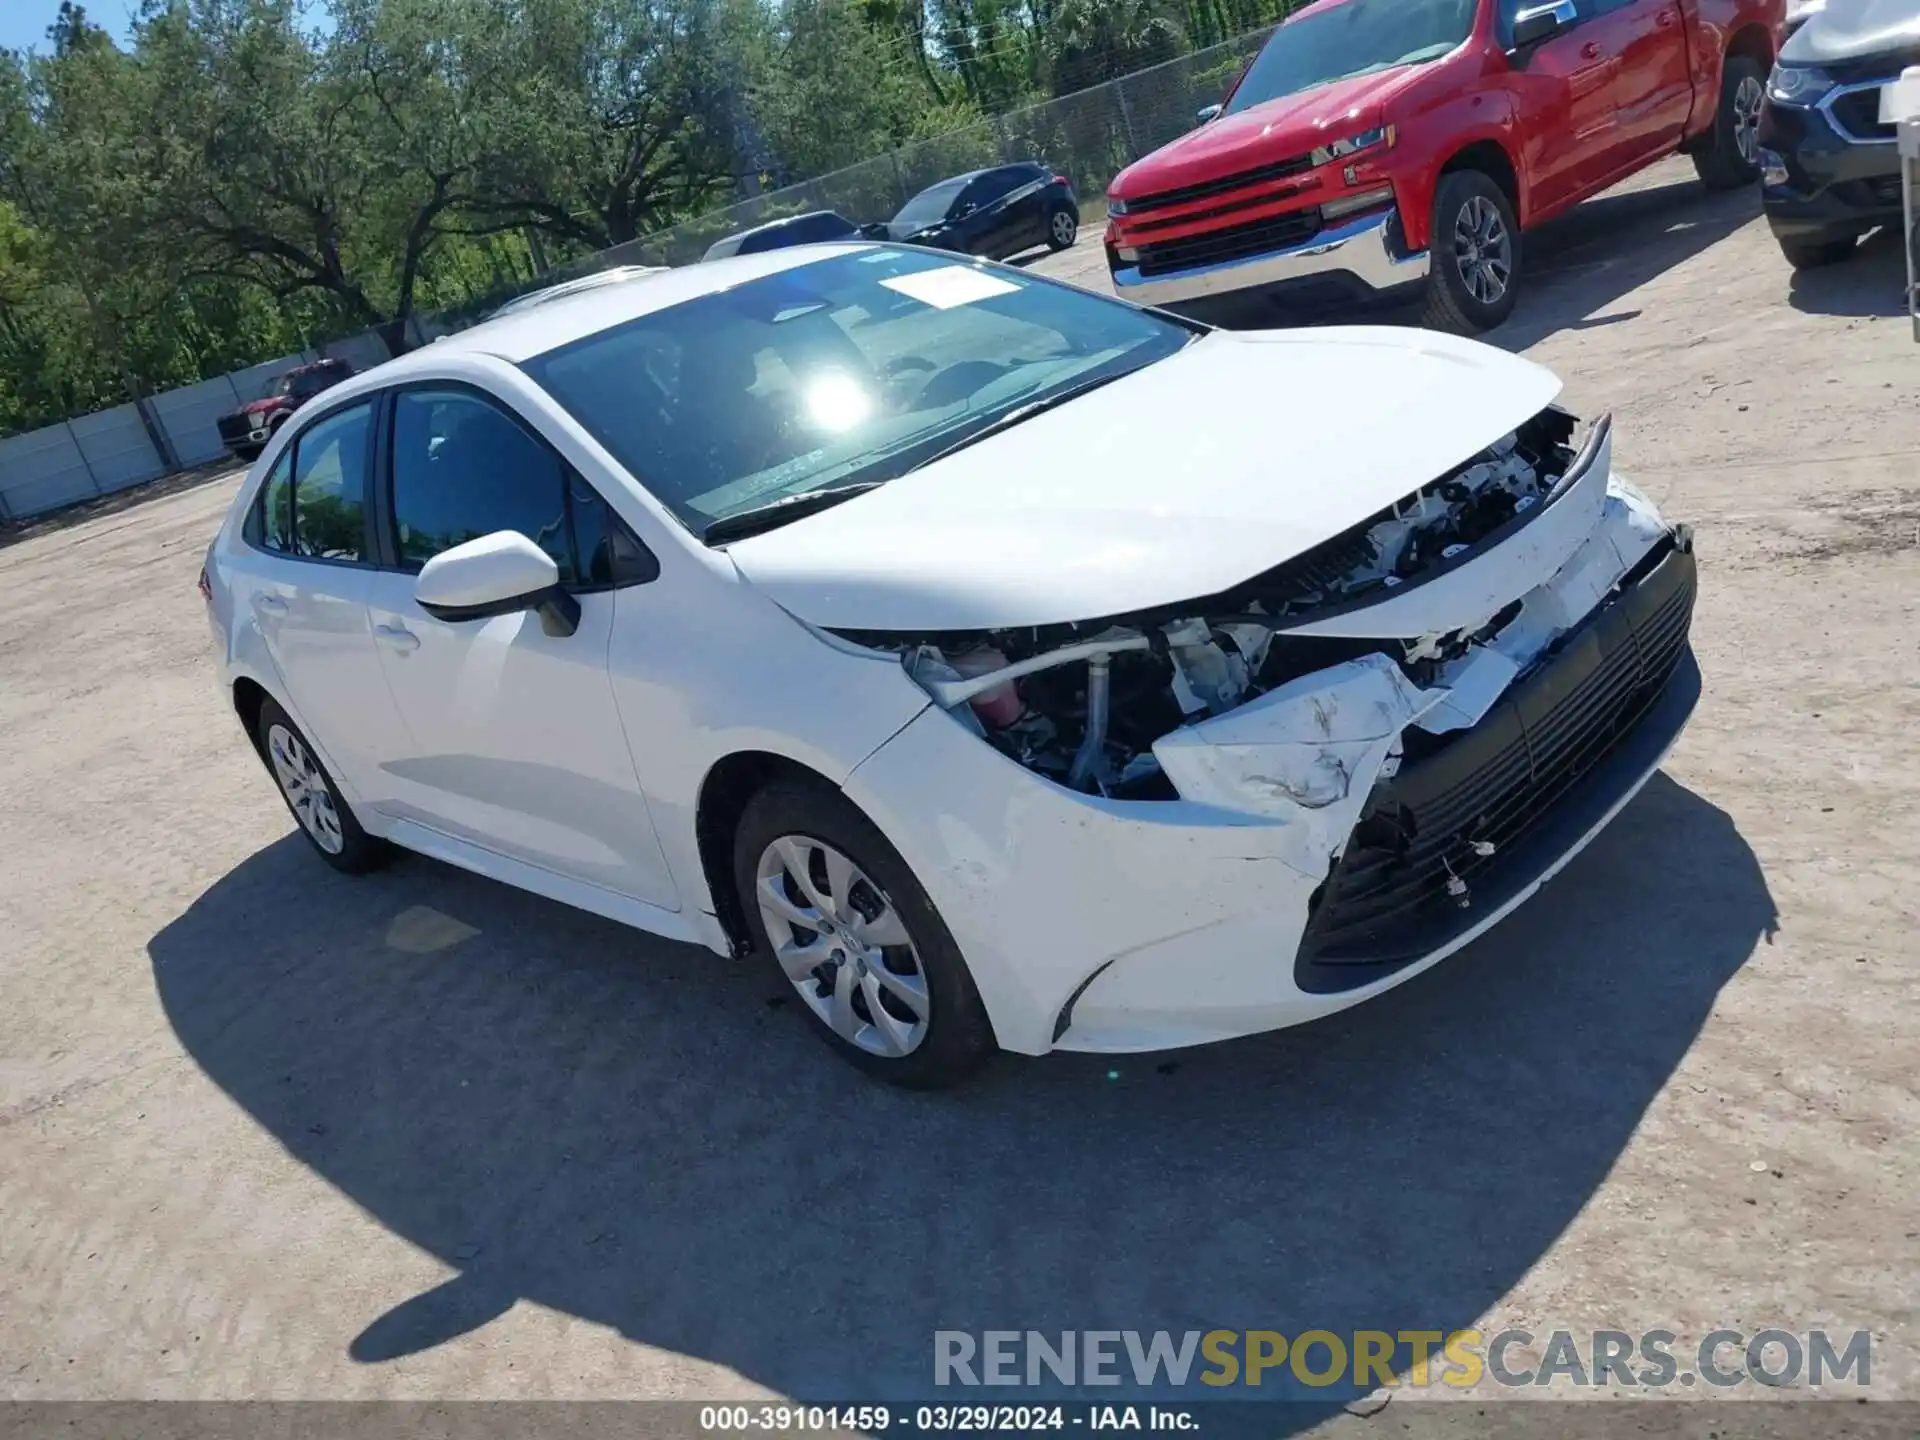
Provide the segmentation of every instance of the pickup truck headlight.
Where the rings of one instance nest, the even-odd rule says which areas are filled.
[[[1317,148],[1311,152],[1310,161],[1313,166],[1318,167],[1376,148],[1390,148],[1397,138],[1395,127],[1388,125],[1374,128]]]
[[[1817,67],[1783,64],[1777,64],[1770,75],[1767,88],[1767,95],[1774,103],[1799,107],[1811,106],[1826,95],[1835,82],[1827,72]]]
[[[1105,198],[1108,215],[1123,216],[1127,213],[1127,203],[1123,198],[1110,195]]]

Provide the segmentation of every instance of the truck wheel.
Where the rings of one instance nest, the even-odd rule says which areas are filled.
[[[1765,92],[1765,75],[1759,64],[1744,56],[1729,56],[1724,64],[1720,100],[1712,126],[1692,158],[1699,177],[1709,189],[1734,189],[1753,184],[1759,175],[1757,130]]]
[[[1824,267],[1838,263],[1850,257],[1856,248],[1856,239],[1850,236],[1829,240],[1793,240],[1777,237],[1780,250],[1790,265],[1796,270]]]
[[[1436,195],[1429,241],[1431,266],[1422,323],[1429,328],[1457,334],[1474,334],[1504,322],[1514,306],[1520,273],[1521,235],[1510,203],[1501,188],[1485,172],[1460,169],[1443,176]]]

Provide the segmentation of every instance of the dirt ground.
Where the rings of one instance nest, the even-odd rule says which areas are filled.
[[[1920,1087],[1920,350],[1901,318],[1899,251],[1884,238],[1843,269],[1791,277],[1747,195],[1709,196],[1672,164],[1534,237],[1532,286],[1496,341],[1556,368],[1578,414],[1615,413],[1618,465],[1698,533],[1703,704],[1666,770],[1582,859],[1487,939],[1386,998],[1316,1026],[1168,1057],[1004,1061],[963,1093],[925,1098],[875,1088],[825,1054],[762,970],[662,942],[418,858],[348,881],[310,857],[215,689],[195,568],[236,480],[229,474],[0,548],[0,1288],[0,1395],[23,1397],[901,1397],[926,1394],[936,1328],[1615,1329],[1871,1330],[1873,1396],[1919,1398]],[[1102,283],[1096,237],[1041,268]],[[1275,396],[1276,456],[1291,417]]]

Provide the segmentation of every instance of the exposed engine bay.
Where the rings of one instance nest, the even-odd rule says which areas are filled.
[[[1306,675],[1370,657],[1385,657],[1414,688],[1434,685],[1471,650],[1491,644],[1522,612],[1519,596],[1467,626],[1400,640],[1298,633],[1334,616],[1376,605],[1472,560],[1517,534],[1548,505],[1575,465],[1574,416],[1551,406],[1464,463],[1367,520],[1227,592],[1155,611],[1023,629],[952,633],[836,632],[862,646],[899,654],[909,674],[945,708],[1018,763],[1073,790],[1122,799],[1173,799],[1178,795],[1154,753],[1154,743],[1174,731],[1227,713]]]

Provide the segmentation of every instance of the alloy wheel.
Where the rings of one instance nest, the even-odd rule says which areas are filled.
[[[1055,212],[1050,223],[1052,234],[1056,243],[1063,248],[1071,246],[1075,241],[1077,234],[1077,222],[1071,214],[1064,210]]]
[[[786,834],[765,848],[756,869],[755,895],[775,959],[805,1004],[843,1040],[872,1055],[892,1059],[911,1054],[926,1039],[932,1005],[926,973],[903,920],[886,892],[841,851],[813,837]]]
[[[319,847],[328,854],[337,855],[344,850],[345,840],[335,802],[325,777],[311,753],[298,736],[285,726],[274,724],[268,730],[267,745],[273,771],[298,822]]]
[[[1484,305],[1495,305],[1505,294],[1511,282],[1513,265],[1512,236],[1497,206],[1484,195],[1473,195],[1457,213],[1453,239],[1455,261],[1462,283],[1478,302]]]
[[[1758,77],[1748,75],[1742,77],[1736,88],[1732,105],[1732,128],[1737,151],[1742,161],[1749,166],[1757,164],[1758,147],[1757,134],[1764,96],[1764,85]]]

